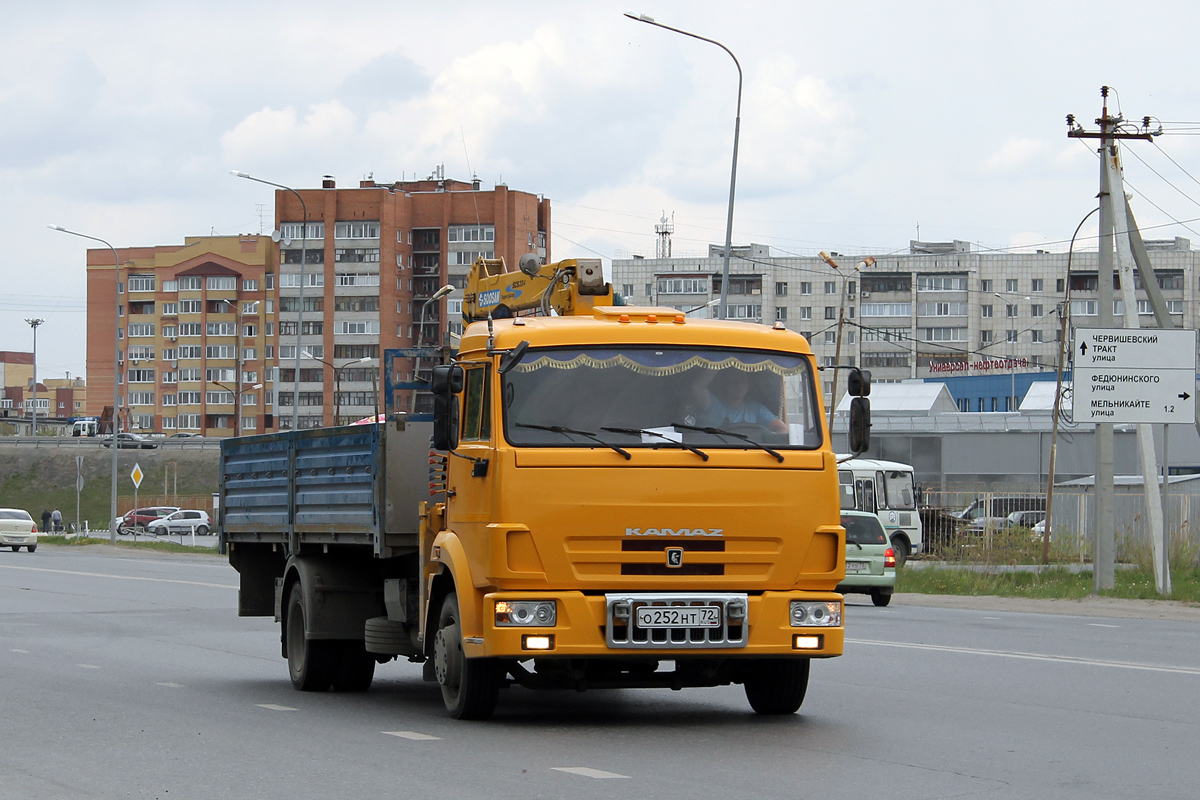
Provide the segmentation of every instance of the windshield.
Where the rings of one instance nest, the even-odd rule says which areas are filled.
[[[886,498],[888,508],[900,510],[915,510],[915,497],[912,473],[900,471],[886,471],[883,473]]]
[[[744,448],[815,449],[821,445],[822,435],[809,360],[801,355],[737,350],[637,347],[620,348],[564,348],[531,350],[519,365],[504,376],[503,394],[505,437],[516,446],[598,446],[584,431],[621,447],[670,447],[685,444],[703,448]]]

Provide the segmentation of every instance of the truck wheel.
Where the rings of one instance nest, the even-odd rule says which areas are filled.
[[[340,692],[366,692],[372,683],[376,661],[373,654],[367,652],[362,641],[348,640],[339,643],[341,654],[340,664],[332,680],[333,689]]]
[[[891,546],[894,552],[897,568],[904,565],[910,553],[910,546],[907,538],[898,534],[891,538]]]
[[[785,659],[763,659],[752,665],[743,683],[748,701],[756,713],[766,715],[781,715],[795,713],[803,703],[807,689],[811,659]]]
[[[295,689],[302,691],[324,691],[329,688],[339,664],[337,642],[324,640],[307,640],[306,627],[301,583],[297,582],[290,592],[285,632],[287,643],[289,673]]]
[[[444,704],[450,716],[457,719],[488,719],[492,714],[497,701],[501,675],[497,660],[492,658],[467,659],[463,653],[459,606],[456,595],[451,593],[444,599],[439,616],[437,630],[434,641],[434,671],[441,688]]]

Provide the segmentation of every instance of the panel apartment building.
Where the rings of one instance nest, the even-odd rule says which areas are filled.
[[[356,188],[340,189],[327,177],[320,189],[298,189],[303,205],[289,190],[276,192],[277,243],[267,236],[188,237],[182,246],[119,248],[120,270],[114,276],[111,250],[88,250],[88,413],[97,415],[112,402],[114,289],[120,296],[117,377],[120,407],[128,408],[131,431],[143,433],[196,433],[208,436],[228,436],[291,428],[294,410],[301,428],[351,422],[375,413],[382,348],[447,345],[458,327],[463,285],[474,258],[502,256],[512,267],[528,251],[547,259],[551,203],[536,195],[436,177],[381,185],[366,179]],[[457,291],[436,303],[426,301],[448,282]],[[399,396],[400,408],[412,407],[412,396]],[[396,378],[413,379],[410,364]]]
[[[734,247],[728,296],[729,318],[771,324],[777,321],[807,336],[821,365],[833,365],[837,350],[839,313],[844,315],[840,363],[869,368],[876,383],[910,379],[1037,372],[1057,369],[1060,307],[1069,294],[1072,326],[1096,326],[1098,311],[1098,252],[1075,252],[1068,282],[1066,253],[1010,253],[975,251],[969,242],[928,243],[912,241],[908,253],[881,255],[866,263],[862,257],[831,254],[841,269],[836,271],[818,257],[772,257],[766,245]],[[711,245],[707,258],[613,259],[613,284],[628,303],[662,305],[708,315],[706,304],[720,296],[723,246]],[[1145,242],[1173,320],[1188,328],[1198,325],[1196,253],[1186,238]],[[1017,398],[1003,381],[1002,396],[958,400],[962,411],[1005,411],[1017,408]],[[1139,280],[1137,313],[1142,327],[1157,326]],[[834,384],[829,372],[821,375],[827,404]],[[1113,303],[1119,324],[1125,309],[1119,298]],[[845,380],[839,380],[838,399],[844,394]]]

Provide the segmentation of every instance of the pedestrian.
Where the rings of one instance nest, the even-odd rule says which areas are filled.
[[[41,515],[42,523],[42,527],[41,529],[43,533],[50,533],[50,525],[51,513],[48,509],[44,509]]]
[[[60,510],[56,507],[51,514],[51,521],[54,527],[54,532],[58,533],[62,532],[62,516]]]

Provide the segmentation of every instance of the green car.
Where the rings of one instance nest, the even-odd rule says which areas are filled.
[[[843,594],[860,593],[870,594],[875,606],[888,606],[894,590],[896,575],[896,562],[895,555],[884,529],[877,516],[868,512],[842,511],[841,523],[846,530],[846,576],[836,589]]]

